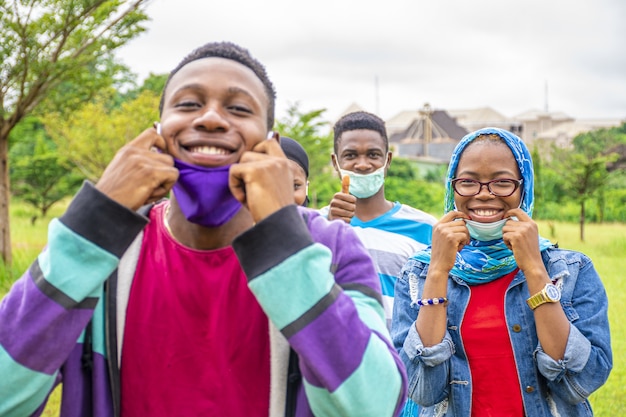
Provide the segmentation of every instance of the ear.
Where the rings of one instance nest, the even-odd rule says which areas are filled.
[[[392,153],[390,150],[387,154],[385,168],[384,171],[386,177],[388,170],[390,167],[392,159]]]
[[[339,166],[336,154],[332,152],[331,156],[331,160],[333,167],[338,175],[341,180],[341,174],[339,170]]]

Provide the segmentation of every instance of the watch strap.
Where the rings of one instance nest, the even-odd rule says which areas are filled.
[[[551,299],[548,295],[547,291],[548,287],[552,287],[557,288],[552,284],[547,284],[542,290],[528,298],[526,301],[531,310],[535,310],[539,306],[546,303],[551,303],[558,302],[560,298],[560,293],[557,299]]]

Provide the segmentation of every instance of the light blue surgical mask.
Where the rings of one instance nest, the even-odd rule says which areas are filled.
[[[369,174],[358,174],[351,171],[339,169],[340,174],[342,178],[347,175],[350,177],[349,193],[358,198],[362,198],[362,199],[371,197],[379,191],[384,183],[386,165]]]
[[[514,215],[513,217],[500,220],[495,222],[487,223],[483,223],[470,220],[464,219],[470,235],[474,239],[480,241],[489,241],[501,239],[503,236],[502,230],[504,225],[509,219],[514,220],[518,220]]]

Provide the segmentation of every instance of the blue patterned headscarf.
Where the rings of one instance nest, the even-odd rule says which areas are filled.
[[[457,255],[455,264],[450,273],[460,278],[471,285],[489,282],[494,280],[515,270],[517,266],[512,251],[506,247],[502,239],[486,242],[471,239],[470,244],[465,246]],[[523,179],[521,201],[520,208],[531,217],[534,204],[534,177],[532,160],[529,150],[521,139],[512,133],[498,128],[485,128],[473,132],[463,137],[454,150],[448,169],[445,186],[444,213],[454,210],[454,191],[452,187],[452,181],[455,177],[459,160],[467,145],[480,136],[494,134],[500,137],[511,150],[518,165],[520,173]],[[415,254],[413,258],[425,263],[430,263],[431,246],[424,250]],[[539,237],[539,245],[541,252],[552,245],[549,240]]]

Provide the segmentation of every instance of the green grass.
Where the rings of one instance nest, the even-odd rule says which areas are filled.
[[[620,324],[620,317],[626,316],[626,280],[621,279],[626,255],[626,224],[596,224],[586,225],[585,233],[586,241],[580,243],[578,225],[569,223],[539,221],[539,228],[542,235],[564,248],[578,250],[590,256],[604,283],[609,297],[609,317],[611,328],[614,367],[607,383],[591,396],[591,401],[596,417],[611,417],[621,415],[626,407],[626,328]],[[0,266],[0,297],[8,290],[13,280],[18,278],[28,267],[47,242],[47,228],[50,218],[38,220],[35,226],[30,224],[30,218],[34,213],[19,202],[12,202],[11,211],[11,228],[14,262],[13,267],[10,273]],[[60,400],[60,389],[54,392],[43,415],[44,417],[57,417]],[[58,216],[64,211],[66,203],[51,208],[50,216]]]
[[[578,225],[568,223],[550,222],[539,222],[540,234],[554,242],[558,242],[561,248],[578,250],[589,256],[592,260],[605,285],[609,300],[609,319],[610,323],[614,366],[606,384],[593,394],[590,399],[595,415],[602,417],[610,417],[623,415],[626,404],[626,329],[620,319],[626,315],[626,280],[622,279],[626,256],[626,224],[594,224],[585,226],[585,242],[580,242]],[[555,231],[551,236],[551,229]]]
[[[9,270],[3,265],[0,259],[0,295],[3,295],[8,290],[15,279],[19,278],[46,245],[47,239],[47,227],[52,218],[61,215],[65,209],[69,201],[57,204],[50,209],[48,217],[42,219],[38,219],[35,224],[31,224],[31,217],[36,214],[33,209],[22,203],[12,201],[10,205],[12,253],[13,259],[12,268]]]

